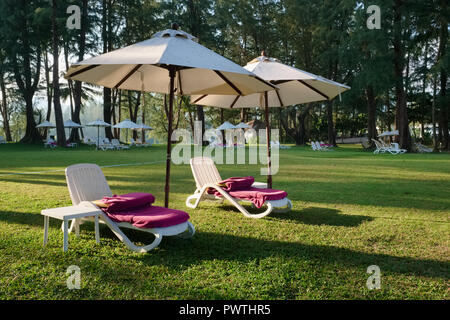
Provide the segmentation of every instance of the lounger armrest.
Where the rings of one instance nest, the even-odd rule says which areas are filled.
[[[254,182],[252,186],[252,187],[256,188],[260,188],[265,189],[267,188],[267,183],[261,182]]]

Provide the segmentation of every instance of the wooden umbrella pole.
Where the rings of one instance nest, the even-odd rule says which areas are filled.
[[[266,132],[267,148],[268,164],[267,188],[272,188],[272,184],[271,165],[271,151],[270,130],[270,123],[269,114],[268,97],[268,93],[266,90],[264,93],[265,108],[265,112]]]
[[[168,128],[167,150],[166,159],[166,171],[165,194],[165,207],[168,208],[169,204],[170,180],[171,153],[171,140],[173,120],[173,111],[174,89],[174,80],[176,72],[174,66],[169,66],[170,88],[169,95]]]

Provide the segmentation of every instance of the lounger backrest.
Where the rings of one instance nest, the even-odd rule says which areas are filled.
[[[76,205],[83,201],[90,201],[102,199],[105,196],[112,196],[112,194],[105,177],[100,167],[94,164],[78,164],[67,167],[65,171],[67,184],[68,186],[70,195],[73,205]]]
[[[207,184],[212,183],[216,183],[223,180],[222,179],[212,159],[207,157],[198,157],[190,159],[191,168],[194,178],[196,182],[196,188],[200,189]]]

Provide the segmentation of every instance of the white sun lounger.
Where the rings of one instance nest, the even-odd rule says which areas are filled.
[[[287,198],[279,200],[274,200],[266,201],[264,205],[268,207],[263,213],[253,214],[247,211],[239,202],[243,200],[232,197],[227,192],[217,185],[217,183],[223,180],[220,175],[212,159],[205,157],[197,157],[190,160],[191,169],[196,183],[196,189],[195,193],[187,198],[186,202],[186,206],[195,209],[201,200],[217,200],[222,201],[225,199],[232,203],[244,216],[251,218],[262,218],[270,214],[272,211],[277,212],[289,212],[292,208],[292,202]],[[207,193],[208,188],[212,188],[218,191],[223,197],[217,197]],[[252,187],[266,188],[268,186],[264,183],[255,182]]]
[[[164,236],[178,236],[184,238],[189,238],[193,236],[195,232],[195,228],[189,221],[173,226],[161,228],[138,228],[129,223],[123,222],[118,223],[111,220],[103,211],[99,216],[99,221],[106,224],[119,239],[131,250],[137,252],[147,252],[158,246]],[[106,196],[112,197],[112,193],[105,178],[100,167],[94,164],[76,164],[65,169],[66,179],[73,205],[78,205],[98,207],[90,201],[99,200]],[[143,246],[137,246],[126,236],[120,228],[127,228],[146,232],[154,234],[155,238],[151,244]],[[73,220],[69,232],[74,228],[78,228],[80,221]],[[88,217],[86,220],[90,220]]]

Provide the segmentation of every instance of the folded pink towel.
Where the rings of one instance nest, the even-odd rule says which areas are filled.
[[[247,177],[233,177],[222,181],[217,184],[222,187],[223,190],[227,192],[233,197],[239,199],[251,201],[257,208],[261,208],[267,200],[279,200],[283,199],[288,196],[287,192],[281,190],[257,188],[251,187],[254,182],[254,177],[249,176]],[[222,195],[216,190],[211,188],[207,192],[216,196],[221,197]]]
[[[152,194],[146,193],[128,193],[130,194],[119,195],[115,195],[112,197],[104,197],[101,201],[108,205],[108,207],[102,209],[111,220],[118,222],[125,222],[130,223],[136,227],[141,228],[160,228],[173,226],[185,222],[190,218],[187,213],[179,210],[170,209],[151,205],[155,202],[155,198]]]
[[[108,213],[115,213],[142,207],[149,207],[155,201],[155,197],[151,194],[147,193],[128,193],[130,194],[119,195],[115,195],[111,197],[105,197],[101,200],[108,206]]]
[[[232,191],[250,188],[253,184],[255,180],[253,176],[248,176],[246,177],[232,177],[222,181],[218,184],[224,186],[224,190],[228,192],[228,191]]]
[[[186,222],[190,217],[186,212],[178,210],[155,206],[148,206],[115,213],[111,213],[107,212],[108,208],[101,208],[113,221],[120,222],[126,222],[131,224],[138,228],[160,228],[174,226]]]

